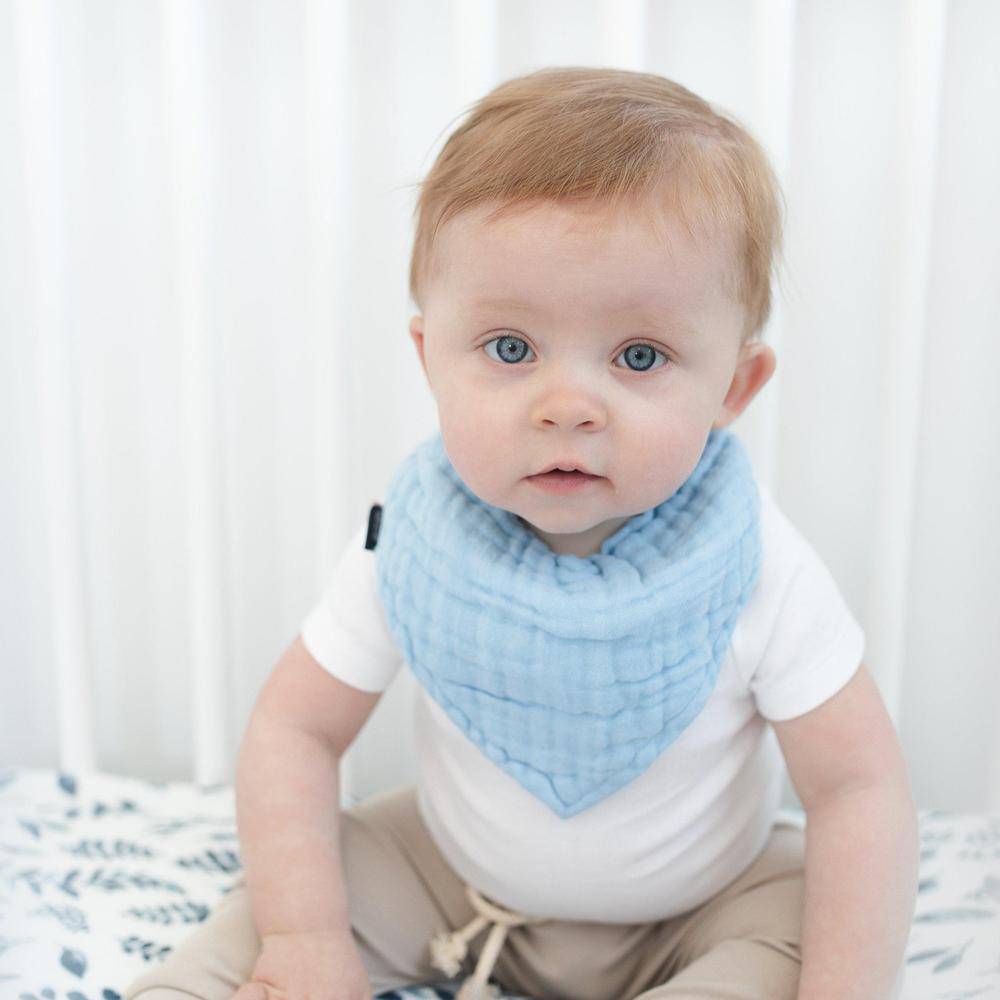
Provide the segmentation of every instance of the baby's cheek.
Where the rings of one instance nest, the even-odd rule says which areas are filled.
[[[472,418],[460,419],[441,422],[442,438],[446,453],[462,481],[482,500],[488,503],[496,504],[497,481],[498,473],[496,430]]]
[[[629,478],[635,490],[650,505],[655,505],[670,496],[690,475],[696,466],[707,439],[707,430],[695,421],[688,421],[681,415],[675,414],[646,425],[642,433],[632,434],[627,463],[631,474]]]

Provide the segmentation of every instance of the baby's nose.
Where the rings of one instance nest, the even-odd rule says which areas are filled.
[[[564,387],[547,391],[534,405],[532,419],[535,426],[552,428],[596,430],[604,427],[607,421],[606,407],[601,399],[593,393],[579,388]]]

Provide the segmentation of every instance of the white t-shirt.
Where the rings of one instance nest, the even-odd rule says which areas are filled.
[[[664,919],[687,911],[713,897],[747,868],[766,845],[778,808],[785,766],[770,721],[801,716],[830,698],[850,680],[861,662],[865,638],[823,562],[761,486],[762,561],[759,582],[738,619],[713,692],[695,720],[642,774],[598,803],[569,818],[561,818],[484,755],[419,684],[415,707],[418,808],[436,844],[459,877],[502,905],[526,914],[572,920],[632,923]],[[372,692],[386,689],[404,660],[388,630],[377,586],[374,551],[363,548],[367,524],[350,541],[319,604],[309,614],[300,630],[305,646],[324,668],[353,687]]]

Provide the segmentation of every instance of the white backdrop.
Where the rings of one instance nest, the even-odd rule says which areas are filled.
[[[1000,393],[1000,185],[1000,6],[989,0],[648,0],[452,0],[152,2],[0,0],[0,464],[0,620],[2,631],[0,763],[99,768],[157,779],[230,780],[239,738],[260,685],[320,594],[335,560],[402,456],[435,427],[435,412],[405,327],[413,309],[405,289],[414,191],[455,116],[498,81],[548,64],[618,65],[673,77],[746,123],[772,152],[788,200],[787,268],[768,338],[778,350],[778,375],[736,427],[782,507],[820,552],[868,634],[868,661],[900,730],[920,807],[1000,811],[1000,515]],[[350,753],[349,785],[355,798],[408,779],[410,677],[402,672]]]

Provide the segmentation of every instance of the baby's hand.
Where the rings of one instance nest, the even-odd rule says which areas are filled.
[[[230,1000],[344,1000],[372,1000],[372,988],[359,952],[349,932],[304,932],[264,935],[260,951],[249,981],[235,992]]]

